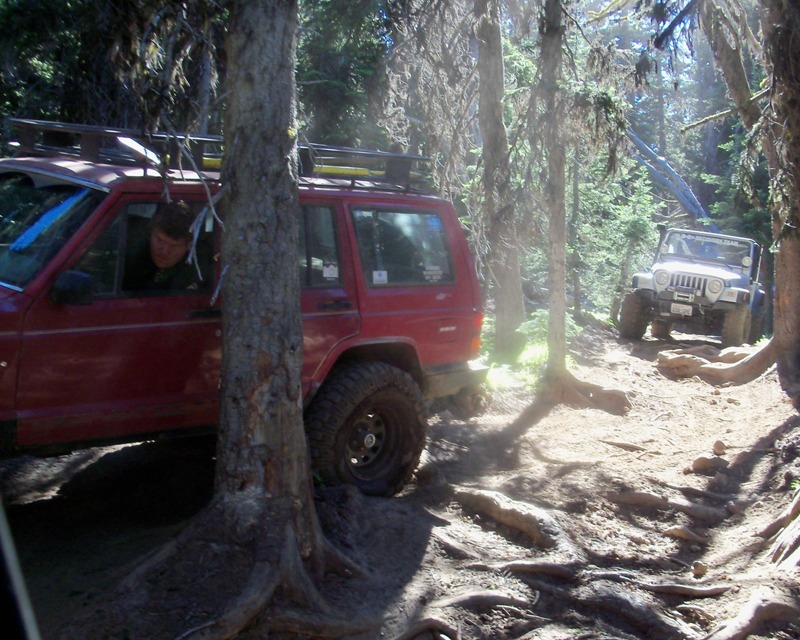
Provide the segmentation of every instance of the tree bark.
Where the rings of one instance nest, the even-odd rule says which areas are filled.
[[[771,169],[771,196],[773,203],[773,238],[779,246],[775,262],[774,338],[776,345],[778,373],[782,387],[794,404],[795,408],[800,409],[800,278],[800,173],[800,108],[800,66],[797,62],[800,57],[800,17],[795,3],[788,0],[762,0],[762,26],[765,42],[765,52],[771,80],[771,100],[766,140],[771,146],[767,155]]]
[[[562,0],[545,0],[541,25],[542,43],[540,67],[542,75],[538,91],[543,100],[545,114],[543,146],[546,152],[547,173],[545,201],[549,204],[549,307],[547,376],[557,377],[566,371],[566,238],[565,171],[566,159],[565,142],[562,135],[558,104],[560,93],[559,83],[562,71],[564,28],[562,21]]]
[[[299,303],[299,285],[296,254],[299,210],[296,181],[294,60],[297,8],[295,0],[277,1],[237,2],[231,14],[228,45],[228,89],[231,99],[226,113],[223,179],[227,192],[222,206],[225,224],[222,248],[224,294],[221,426],[218,447],[215,500],[227,501],[239,495],[255,494],[258,499],[301,504],[301,509],[293,509],[294,526],[302,539],[300,546],[306,558],[316,543],[315,518],[311,500],[310,471],[302,420],[301,388],[302,336]]]
[[[504,69],[498,0],[476,0],[473,10],[477,19],[476,34],[478,46],[479,100],[478,120],[483,146],[483,178],[484,210],[487,221],[487,238],[490,246],[489,265],[493,285],[495,308],[495,358],[502,361],[515,357],[522,346],[517,330],[524,317],[523,298],[519,262],[517,230],[513,195],[511,191],[511,178],[508,137],[503,118]]]

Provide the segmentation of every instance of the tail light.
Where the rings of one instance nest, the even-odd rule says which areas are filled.
[[[481,341],[481,334],[483,318],[483,314],[481,312],[477,312],[474,318],[473,330],[469,345],[469,359],[473,359],[478,357],[480,351]]]

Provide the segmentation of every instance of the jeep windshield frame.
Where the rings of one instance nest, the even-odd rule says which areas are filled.
[[[742,274],[749,274],[754,260],[754,242],[748,239],[729,236],[706,234],[682,230],[671,230],[666,235],[659,248],[656,262],[675,261],[688,261],[694,263],[703,263],[724,267]]]
[[[37,276],[86,221],[106,194],[101,190],[93,189],[88,186],[60,180],[45,179],[20,171],[0,172],[0,285],[20,292]]]

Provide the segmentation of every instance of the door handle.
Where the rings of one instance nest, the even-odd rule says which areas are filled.
[[[352,308],[352,303],[348,300],[329,300],[331,301],[322,302],[318,304],[317,309],[325,311],[333,311],[344,310]]]

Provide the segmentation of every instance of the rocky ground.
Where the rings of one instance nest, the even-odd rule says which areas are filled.
[[[370,638],[702,638],[732,620],[758,594],[770,593],[796,606],[800,600],[796,574],[776,571],[769,555],[770,543],[758,535],[791,502],[800,474],[800,420],[781,392],[774,370],[743,386],[713,387],[697,379],[669,380],[655,367],[658,352],[697,342],[699,338],[678,335],[669,343],[648,338],[637,344],[618,340],[613,330],[596,328],[581,335],[572,346],[577,378],[626,391],[633,407],[623,416],[559,405],[523,429],[514,420],[534,398],[524,387],[497,392],[487,414],[466,424],[441,414],[432,418],[428,446],[413,484],[393,499],[367,498],[342,489],[321,494],[318,507],[329,538],[367,572],[362,580],[329,580],[321,589],[335,612],[381,621],[358,640]],[[209,500],[213,474],[213,442],[188,440],[91,450],[49,460],[17,459],[0,465],[0,485],[43,637],[52,638],[66,620],[91,606],[97,595],[124,577],[142,555],[169,540]],[[800,638],[800,622],[763,622],[751,638]],[[187,629],[203,621],[185,620]]]

